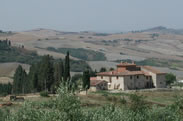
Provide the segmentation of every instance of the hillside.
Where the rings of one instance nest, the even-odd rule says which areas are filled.
[[[183,33],[183,29],[176,29],[168,28],[161,26],[157,26],[159,27],[149,28],[151,29],[142,30],[142,32],[153,32],[165,34],[178,34],[182,35]]]
[[[53,50],[48,50],[49,47],[54,48],[59,48],[63,50],[63,48],[70,48],[70,50],[78,50],[79,48],[83,49],[80,56],[72,55],[71,59],[77,60],[81,60],[82,54],[86,53],[85,50],[94,51],[98,53],[103,53],[107,60],[100,60],[100,62],[96,61],[89,60],[93,67],[97,67],[96,69],[102,67],[100,63],[104,63],[102,66],[110,67],[111,62],[115,64],[117,60],[124,61],[128,59],[135,61],[140,61],[147,60],[153,58],[155,61],[157,58],[158,62],[156,63],[161,63],[159,67],[166,68],[172,70],[172,72],[178,71],[182,71],[183,59],[183,36],[181,33],[181,30],[169,29],[165,27],[161,27],[157,27],[138,32],[118,33],[114,34],[98,33],[85,31],[83,32],[68,32],[46,29],[38,29],[27,31],[21,32],[17,32],[16,34],[9,36],[0,36],[0,39],[4,39],[7,38],[12,40],[12,45],[18,46],[22,45],[29,50],[37,51],[38,55],[42,55],[49,54],[56,58],[64,58],[65,56],[63,51],[62,52]],[[178,74],[179,78],[183,74]],[[176,31],[180,31],[177,35]],[[162,64],[167,62],[170,64]]]

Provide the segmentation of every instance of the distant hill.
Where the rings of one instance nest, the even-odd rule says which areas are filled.
[[[148,29],[140,31],[142,32],[155,32],[165,34],[183,34],[183,29],[177,29],[167,28],[162,26],[159,26],[155,27]]]

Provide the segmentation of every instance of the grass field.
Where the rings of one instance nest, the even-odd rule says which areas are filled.
[[[123,104],[122,100],[124,99],[128,102],[125,105],[129,105],[130,105],[131,101],[130,103],[129,97],[130,95],[135,93],[135,94],[144,96],[144,99],[146,103],[150,106],[156,105],[162,107],[167,106],[174,103],[176,99],[176,96],[183,96],[183,90],[176,90],[172,91],[156,91],[138,92],[128,93],[124,92],[120,92],[114,93],[107,91],[90,92],[86,95],[77,94],[81,102],[81,106],[83,107],[83,110],[93,110],[106,105],[113,104],[117,106],[122,106],[125,104]],[[49,101],[56,98],[56,95],[50,95],[50,97],[41,97],[38,92],[37,94],[30,94],[23,96],[25,100],[26,101],[30,101],[36,103],[40,103]],[[12,102],[13,104],[12,106],[4,107],[0,107],[1,108],[9,109],[13,112],[18,110],[23,104],[25,102]],[[0,97],[0,104],[4,104],[10,102],[8,98],[9,97]]]

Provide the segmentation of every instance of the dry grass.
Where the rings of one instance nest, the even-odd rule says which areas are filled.
[[[26,64],[14,63],[0,63],[0,77],[13,77],[14,74],[17,67],[20,65],[28,72],[30,66]]]
[[[7,36],[0,37],[0,39],[4,39],[6,38],[11,39],[14,45],[24,44],[25,48],[32,50],[35,50],[41,55],[49,54],[56,58],[62,58],[66,57],[61,53],[51,52],[47,50],[38,48],[36,47],[44,48],[51,47],[60,48],[64,47],[65,48],[85,48],[97,51],[102,51],[106,56],[108,60],[108,61],[115,60],[128,59],[137,60],[142,60],[148,58],[157,58],[169,60],[172,59],[182,61],[183,59],[182,54],[183,56],[183,35],[164,34],[160,34],[160,36],[155,40],[152,39],[151,35],[152,33],[145,32],[143,33],[133,33],[117,34],[113,34],[106,36],[95,36],[94,37],[93,32],[85,33],[67,33],[46,29],[38,29],[36,30],[24,32],[19,32],[11,36]],[[96,41],[96,42],[104,40],[119,40],[120,38],[119,44],[116,46],[111,46],[113,45],[108,46],[103,44],[97,44],[91,43]],[[108,62],[100,62],[104,64],[99,64],[99,62],[92,62],[89,64],[97,68],[93,68],[96,69],[100,68],[103,66],[109,67],[110,66],[114,66],[113,64],[111,65],[107,65],[112,63]],[[123,40],[127,38],[127,39],[131,39],[134,41],[125,41]],[[149,41],[145,41],[137,42],[134,40],[147,40]],[[124,55],[120,55],[120,53],[124,53]],[[183,72],[178,75],[183,75]],[[91,42],[86,42],[86,41],[90,41]],[[76,59],[78,58],[74,58],[72,59]],[[169,71],[173,71],[175,70],[171,70]]]

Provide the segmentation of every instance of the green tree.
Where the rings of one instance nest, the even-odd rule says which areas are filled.
[[[37,68],[38,64],[33,64],[30,68],[28,76],[28,79],[30,83],[30,87],[32,91],[33,89],[35,93],[36,92],[38,87],[38,69]]]
[[[38,65],[39,65],[38,78],[38,91],[44,91],[42,90],[49,91],[51,90],[51,87],[54,82],[54,74],[53,61],[52,63],[53,59],[51,56],[47,55],[45,57],[44,55],[41,61]]]
[[[25,89],[28,88],[26,87],[30,85],[27,85],[27,75],[25,71],[22,67],[23,66],[19,65],[15,72],[14,77],[13,88],[13,92],[17,94],[20,93],[25,93]]]
[[[106,72],[108,70],[104,67],[103,66],[100,70],[100,72]]]
[[[83,72],[83,79],[82,77],[83,85],[83,89],[87,89],[86,90],[90,88],[90,75],[89,70],[87,70]]]
[[[174,74],[170,73],[166,74],[166,78],[165,76],[166,80],[166,84],[169,85],[175,82],[176,80],[176,76]]]
[[[111,71],[113,71],[115,69],[111,67],[110,70]]]
[[[70,63],[69,52],[67,52],[67,54],[65,58],[65,63],[64,76],[64,83],[68,83],[70,80]]]
[[[82,86],[82,74],[74,74],[76,75],[72,76],[72,82],[74,85],[75,90],[76,89],[80,88],[81,90]]]
[[[60,83],[63,81],[64,71],[63,61],[60,59],[58,63],[57,61],[54,65],[54,79],[55,81],[53,85],[52,86],[52,91],[55,93],[57,89],[58,88]]]

